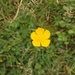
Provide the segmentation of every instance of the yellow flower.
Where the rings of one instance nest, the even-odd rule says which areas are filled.
[[[0,62],[2,62],[2,59],[0,59]]]
[[[48,47],[51,41],[50,39],[49,41],[50,33],[48,30],[43,30],[45,29],[38,27],[40,28],[37,28],[35,32],[32,32],[30,36],[33,41],[32,42],[33,46],[40,47],[38,46]]]

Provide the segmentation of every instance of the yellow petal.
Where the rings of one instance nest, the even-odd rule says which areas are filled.
[[[36,34],[40,36],[41,35],[44,33],[44,29],[39,27],[38,29],[37,27]]]
[[[37,40],[38,39],[36,33],[34,32],[32,32],[30,36],[32,40]]]
[[[43,40],[42,39],[41,44],[43,47],[48,47],[51,41],[49,40]]]
[[[2,62],[2,59],[0,59],[0,62]]]
[[[43,39],[48,39],[50,36],[50,32],[47,30],[46,29],[43,35]]]
[[[39,47],[40,46],[40,42],[38,41],[32,41],[33,46],[35,46]]]

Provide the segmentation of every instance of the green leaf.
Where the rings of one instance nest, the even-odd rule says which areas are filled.
[[[64,31],[62,34],[61,32],[58,36],[58,40],[61,41],[67,41],[67,37]]]
[[[70,9],[66,6],[63,6],[64,11],[65,10],[66,10]]]
[[[65,27],[66,25],[64,21],[62,19],[59,23],[61,27]]]
[[[7,41],[2,39],[0,39],[0,46],[4,45],[4,43],[5,45]]]
[[[67,32],[70,34],[74,34],[75,33],[74,30],[72,30],[72,29]]]
[[[41,65],[38,63],[36,63],[35,68],[36,69],[41,69]]]

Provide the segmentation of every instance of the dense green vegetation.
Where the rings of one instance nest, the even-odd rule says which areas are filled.
[[[0,0],[0,75],[75,75],[75,0]],[[31,32],[35,31],[38,27],[43,27],[41,28],[48,29],[51,33],[51,38],[50,36],[51,42],[51,43],[47,48],[41,47],[34,47],[32,44],[30,36]]]

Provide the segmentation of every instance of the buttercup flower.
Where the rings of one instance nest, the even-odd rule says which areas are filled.
[[[2,62],[2,59],[0,59],[0,62]]]
[[[48,47],[51,41],[50,39],[49,41],[50,36],[50,32],[47,30],[43,30],[45,29],[38,27],[40,28],[37,28],[35,32],[32,32],[30,36],[33,41],[32,42],[33,46],[40,47],[38,46]]]

